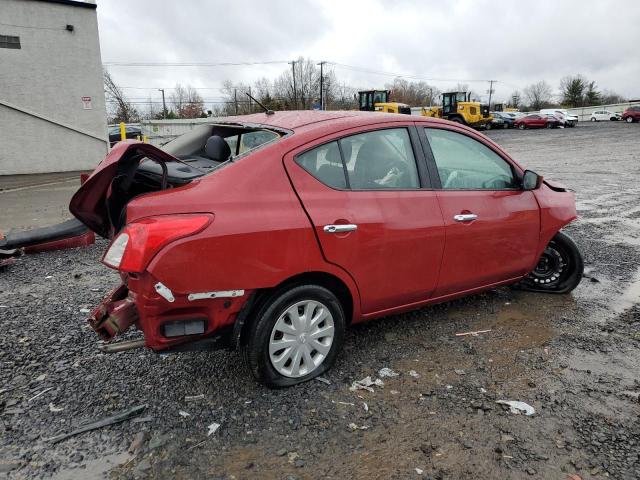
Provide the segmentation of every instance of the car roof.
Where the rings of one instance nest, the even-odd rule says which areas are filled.
[[[290,130],[298,130],[304,127],[323,127],[329,122],[338,121],[343,128],[355,127],[363,125],[392,122],[420,121],[441,122],[442,120],[433,118],[414,115],[374,112],[350,111],[278,111],[271,114],[262,113],[240,116],[222,117],[213,122],[218,124],[233,123],[255,124]]]

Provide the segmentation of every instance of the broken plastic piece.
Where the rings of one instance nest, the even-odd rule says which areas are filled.
[[[407,373],[411,376],[415,378],[419,378],[420,376],[415,370],[411,370]]]
[[[456,333],[455,336],[466,336],[470,335],[473,336],[477,336],[480,334],[487,333],[492,331],[492,329],[486,329],[488,330],[469,331],[471,332]]]
[[[385,367],[381,369],[380,369],[378,373],[379,378],[390,377],[394,377],[399,376],[399,374],[391,369],[389,368]]]
[[[354,423],[350,423],[348,426],[349,429],[353,431],[358,430],[365,430],[369,428],[369,427],[365,425],[361,426],[358,426]]]
[[[109,417],[104,418],[104,419],[89,423],[69,433],[63,434],[47,439],[49,441],[53,443],[58,443],[69,438],[82,433],[122,422],[132,418],[142,413],[148,405],[145,404],[133,407],[127,410]]]
[[[374,392],[373,385],[377,386],[382,387],[384,386],[384,382],[380,379],[372,380],[371,376],[368,376],[363,379],[358,381],[353,382],[350,388],[351,391],[355,391],[360,389],[369,391],[370,392]]]
[[[515,414],[519,414],[522,413],[527,416],[535,415],[535,409],[527,403],[519,401],[497,400],[496,403],[506,405],[510,407],[510,411]]]
[[[198,394],[200,395],[189,396],[185,396],[184,399],[186,401],[193,401],[202,400],[206,397],[205,396],[204,394]]]
[[[207,436],[209,436],[213,434],[217,431],[221,424],[215,423],[215,422],[209,425],[208,424],[208,429]]]

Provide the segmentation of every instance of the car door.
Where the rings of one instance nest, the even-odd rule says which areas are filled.
[[[478,135],[452,128],[423,128],[422,134],[427,160],[444,219],[446,234],[446,240],[439,282],[435,293],[436,297],[459,293],[520,277],[526,274],[535,263],[540,229],[539,208],[533,192],[521,190],[518,169]]]
[[[374,129],[356,129],[323,138],[292,151],[285,156],[285,166],[303,206],[314,228],[325,259],[347,271],[358,285],[363,315],[425,300],[431,296],[435,290],[444,248],[444,224],[436,193],[430,187],[422,152],[415,127],[393,123],[380,125]]]

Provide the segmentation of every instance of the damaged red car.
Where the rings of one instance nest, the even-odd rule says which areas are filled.
[[[269,386],[288,386],[319,376],[334,363],[349,325],[510,284],[543,292],[567,293],[581,281],[583,264],[578,247],[560,229],[576,218],[574,193],[522,167],[490,139],[462,125],[438,119],[366,112],[271,112],[211,121],[159,148],[132,140],[117,144],[70,201],[70,211],[89,228],[110,241],[102,263],[120,272],[122,283],[92,313],[89,321],[101,338],[109,342],[132,326],[144,332],[144,339],[107,344],[108,352],[144,346],[156,351],[204,349],[222,345],[239,349],[256,379]]]

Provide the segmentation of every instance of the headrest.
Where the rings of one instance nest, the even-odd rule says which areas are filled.
[[[205,155],[212,160],[219,162],[223,162],[229,159],[231,155],[231,150],[228,144],[221,136],[213,135],[207,139],[205,147]]]

